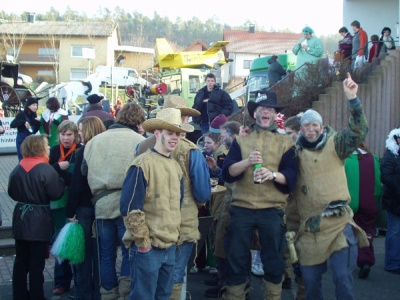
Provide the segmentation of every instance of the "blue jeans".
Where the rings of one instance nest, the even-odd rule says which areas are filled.
[[[227,267],[227,285],[237,285],[245,283],[249,274],[249,265],[251,265],[251,244],[254,230],[258,227],[259,239],[261,246],[261,258],[264,268],[264,279],[275,284],[281,283],[284,272],[284,253],[286,249],[286,241],[285,237],[286,229],[283,222],[284,211],[276,208],[264,209],[248,209],[235,206],[231,206],[230,210],[231,218],[224,240],[224,245],[226,253]]]
[[[92,225],[95,219],[95,215],[94,208],[86,207],[78,207],[76,213],[76,217],[83,228],[85,240],[85,259],[83,263],[76,265],[75,272],[76,276],[75,299],[78,300],[82,300],[91,299],[96,300],[100,299],[99,282],[99,273],[97,261],[97,248],[95,239],[92,238]]]
[[[353,294],[353,272],[356,266],[358,253],[358,240],[354,233],[351,225],[347,224],[344,231],[347,241],[349,247],[343,249],[332,253],[332,254],[329,258],[330,266],[332,269],[333,273],[332,277],[334,282],[336,299],[350,300],[354,299]],[[327,270],[327,261],[320,264],[311,266],[301,266],[302,276],[306,292],[306,299],[323,299],[322,292],[322,276]]]
[[[400,269],[400,216],[392,213],[388,211],[387,214],[387,229],[385,241],[385,259],[384,263],[385,269],[390,270]]]
[[[121,246],[122,254],[122,258],[120,276],[129,276],[130,273],[129,268],[129,253],[122,240],[122,238],[126,229],[122,217],[120,217],[113,219],[96,219],[99,239],[100,255],[100,270],[101,286],[108,291],[118,286],[118,279],[116,270],[117,248],[118,239]]]
[[[205,123],[201,123],[201,130],[202,134],[206,134],[209,130],[209,125],[211,124]]]
[[[166,249],[162,249],[154,247],[149,251],[145,253],[138,252],[136,246],[133,242],[130,249],[131,289],[128,300],[146,299],[168,300],[172,292],[176,246],[173,245]]]
[[[175,258],[175,267],[173,279],[173,283],[183,283],[186,272],[187,265],[193,249],[194,242],[185,242],[180,245],[176,247]]]

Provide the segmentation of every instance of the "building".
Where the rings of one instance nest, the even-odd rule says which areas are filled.
[[[3,42],[0,46],[1,52],[13,56],[20,67],[20,72],[28,75],[38,82],[46,81],[54,83],[85,79],[98,65],[113,66],[122,66],[136,68],[140,74],[153,66],[154,62],[154,49],[126,47],[120,46],[120,37],[118,24],[112,21],[99,21],[87,22],[65,21],[61,22],[51,21],[35,21],[34,15],[29,14],[27,22],[0,22],[0,33]]]

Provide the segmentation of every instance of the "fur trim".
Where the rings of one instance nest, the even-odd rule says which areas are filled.
[[[394,129],[390,132],[386,141],[386,147],[391,153],[397,157],[399,154],[399,150],[400,146],[399,146],[394,138],[394,137],[396,134],[399,138],[400,136],[400,128],[395,128],[397,129]]]

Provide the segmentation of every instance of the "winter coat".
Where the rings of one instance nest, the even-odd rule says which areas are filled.
[[[33,241],[39,241],[50,242],[53,235],[53,228],[50,207],[50,201],[59,199],[62,195],[64,191],[64,184],[63,180],[49,164],[43,162],[39,162],[30,169],[22,167],[24,161],[37,159],[35,158],[24,158],[15,168],[10,174],[8,186],[8,195],[15,201],[17,201],[13,214],[12,229],[14,239]]]
[[[10,123],[10,127],[13,128],[17,128],[17,135],[22,137],[23,136],[24,138],[32,134],[34,134],[38,131],[40,126],[40,122],[35,119],[36,115],[37,114],[29,114],[25,111],[20,111],[16,116],[12,122]],[[32,131],[30,131],[24,126],[27,121],[31,126]]]
[[[368,37],[366,32],[361,28],[360,27],[359,31],[354,34],[352,41],[352,59],[356,59],[358,55],[359,56],[365,55],[364,56],[366,60],[368,56]]]
[[[339,52],[340,53],[344,54],[344,58],[346,58],[351,57],[352,53],[352,42],[353,36],[348,32],[344,37],[342,40],[340,40],[338,44]]]
[[[271,87],[281,80],[282,76],[284,76],[286,75],[286,71],[284,69],[281,64],[274,59],[272,59],[272,58],[268,60],[269,66],[268,71],[269,87]]]
[[[384,209],[392,213],[400,216],[400,184],[399,186],[400,178],[400,159],[399,152],[400,148],[395,139],[393,135],[400,136],[400,129],[395,129],[390,132],[388,137],[386,141],[386,150],[381,160],[381,180],[384,185],[383,189],[382,206]]]
[[[227,117],[231,115],[233,111],[233,101],[227,92],[222,89],[218,86],[215,86],[211,93],[207,103],[206,111],[208,116],[208,121],[210,125],[216,116],[223,114]],[[193,108],[201,112],[203,111],[203,102],[204,96],[207,91],[207,86],[205,86],[198,91],[195,97],[194,102]],[[203,119],[201,115],[197,117],[193,117],[193,122],[200,124],[201,120]]]

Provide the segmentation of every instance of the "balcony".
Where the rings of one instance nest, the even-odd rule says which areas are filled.
[[[44,65],[51,66],[58,62],[57,60],[56,62],[54,57],[46,56],[40,56],[36,54],[24,54],[20,53],[18,57],[18,63],[21,65]]]

